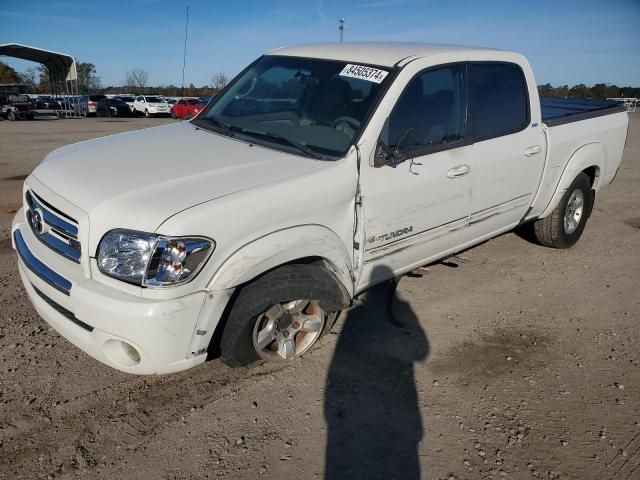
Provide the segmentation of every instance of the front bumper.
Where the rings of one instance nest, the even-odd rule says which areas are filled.
[[[149,299],[127,293],[82,275],[66,275],[57,272],[49,266],[60,262],[59,255],[40,242],[24,220],[24,213],[22,209],[17,213],[12,229],[13,248],[17,250],[20,276],[26,291],[38,314],[60,334],[92,357],[116,369],[133,374],[163,374],[187,369],[206,361],[206,347],[212,334],[212,327],[202,331],[200,324],[212,325],[212,314],[220,316],[229,295],[216,295],[202,291],[172,299]]]

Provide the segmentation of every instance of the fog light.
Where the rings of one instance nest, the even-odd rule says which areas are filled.
[[[140,361],[140,355],[139,353],[134,347],[124,341],[120,343],[122,343],[122,347],[125,353],[131,360],[134,364],[138,364]]]
[[[132,345],[125,341],[113,338],[107,341],[103,346],[104,351],[107,357],[114,363],[122,367],[132,368],[140,364],[141,360],[140,352]]]

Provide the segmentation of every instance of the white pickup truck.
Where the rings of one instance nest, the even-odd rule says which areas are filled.
[[[540,100],[531,68],[523,56],[507,51],[442,45],[347,43],[280,48],[263,56],[247,67],[193,120],[69,145],[50,153],[24,182],[24,205],[14,218],[12,237],[24,286],[38,313],[60,333],[91,356],[119,370],[139,374],[169,373],[196,366],[216,349],[224,362],[235,367],[259,360],[287,362],[308,350],[358,294],[373,285],[451,255],[530,221],[540,244],[558,248],[571,247],[581,236],[598,191],[615,178],[624,148],[629,118],[622,108],[603,101]]]

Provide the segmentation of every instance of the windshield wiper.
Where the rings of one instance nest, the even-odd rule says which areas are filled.
[[[273,131],[262,131],[249,129],[235,125],[229,125],[218,117],[203,117],[201,118],[196,118],[193,123],[205,121],[211,123],[227,132],[230,136],[234,136],[238,132],[251,135],[257,135],[279,139],[294,147],[307,155],[317,159],[324,159],[321,155],[306,145],[298,141]]]
[[[323,156],[318,153],[311,148],[304,144],[296,140],[289,137],[276,132],[270,131],[260,131],[243,128],[240,129],[242,133],[252,134],[275,138],[283,140],[288,144],[294,147],[300,151],[304,153],[317,159],[323,159]]]
[[[196,118],[191,122],[197,124],[205,121],[211,123],[227,132],[230,136],[234,136],[235,134],[232,127],[223,121],[216,117],[204,117],[200,118]]]

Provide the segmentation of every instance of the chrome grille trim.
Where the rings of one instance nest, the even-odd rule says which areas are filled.
[[[70,291],[72,287],[72,283],[68,280],[57,273],[47,266],[32,254],[25,242],[19,229],[16,229],[14,233],[14,241],[19,255],[25,266],[44,281],[61,292],[66,295],[70,295]]]
[[[31,191],[27,191],[26,196],[26,200],[29,207],[33,209],[38,207],[43,213],[45,222],[70,237],[77,239],[78,231],[77,226],[70,223],[62,217],[61,212],[58,212],[51,206],[38,197]],[[65,215],[68,220],[76,221]]]
[[[80,263],[81,255],[81,246],[77,239],[78,233],[78,227],[70,222],[75,222],[75,221],[38,197],[34,192],[26,191],[25,198],[27,207],[26,217],[32,231],[39,240],[48,247],[64,257],[76,263]],[[43,231],[36,231],[30,218],[36,210],[41,213],[43,223],[48,227]]]

